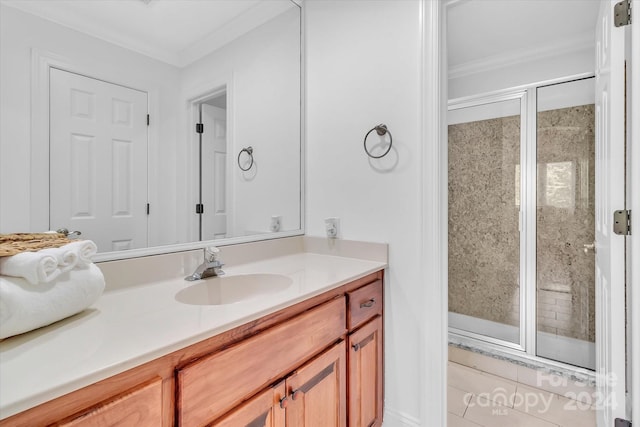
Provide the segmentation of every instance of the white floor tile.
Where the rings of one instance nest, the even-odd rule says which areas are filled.
[[[473,394],[469,392],[461,390],[451,386],[448,386],[447,395],[447,408],[448,412],[462,417],[464,413],[469,402],[473,396]]]
[[[517,382],[536,388],[541,389],[564,396],[568,398],[590,404],[594,404],[595,388],[586,384],[553,374],[528,368],[521,366],[517,366],[518,373]]]
[[[514,400],[514,408],[518,410],[557,424],[563,426],[596,427],[595,412],[591,406],[585,403],[569,399],[550,392],[520,384],[518,384],[517,389],[516,396]]]
[[[517,410],[499,405],[494,402],[479,397],[471,400],[465,414],[465,419],[487,427],[558,427],[558,425]]]
[[[506,406],[512,406],[512,400],[516,390],[516,383],[500,377],[473,369],[453,362],[449,362],[448,373],[448,385],[463,391],[472,393],[476,396],[480,396]]]
[[[447,413],[447,427],[484,427],[463,418],[459,416],[449,413],[448,415]]]

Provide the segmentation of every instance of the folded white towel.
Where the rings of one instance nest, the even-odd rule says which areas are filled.
[[[59,262],[56,256],[39,251],[37,252],[24,252],[8,257],[0,257],[0,275],[25,278],[30,284],[47,283],[55,279],[62,273],[58,265]]]
[[[61,275],[56,281],[51,283],[34,285],[21,278],[0,277],[0,339],[19,334],[50,324],[80,312],[95,302],[104,291],[105,283],[101,270],[94,264],[90,264],[84,269],[75,269]]]

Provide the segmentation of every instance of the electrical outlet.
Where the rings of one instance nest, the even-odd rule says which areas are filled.
[[[325,218],[325,224],[326,234],[328,238],[336,238],[338,237],[339,227],[339,218],[333,217],[329,218]]]

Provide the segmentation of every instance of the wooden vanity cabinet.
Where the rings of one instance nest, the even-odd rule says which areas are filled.
[[[382,303],[383,287],[382,280],[377,280],[372,283],[347,293],[349,334],[348,339],[348,347],[349,427],[362,427],[381,426],[383,417],[383,329],[382,316],[383,310]]]
[[[378,271],[286,308],[113,376],[0,421],[0,427],[18,427],[63,426],[67,427],[122,426],[185,427],[209,425],[227,427],[368,427],[381,425],[383,400],[382,271]]]

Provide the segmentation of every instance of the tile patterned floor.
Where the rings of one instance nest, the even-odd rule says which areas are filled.
[[[456,348],[450,346],[448,376],[448,427],[575,427],[595,427],[595,411],[590,401],[595,390],[591,387],[554,375],[541,372],[500,360]]]

